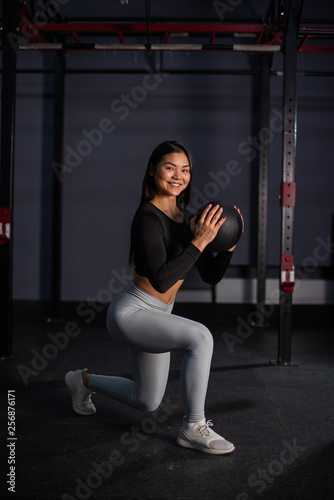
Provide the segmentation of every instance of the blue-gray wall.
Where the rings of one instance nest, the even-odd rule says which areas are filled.
[[[115,52],[98,53],[86,52],[67,52],[67,68],[125,69],[144,70],[144,74],[66,74],[64,147],[63,204],[62,300],[84,300],[88,297],[94,298],[118,272],[122,277],[129,274],[127,263],[130,223],[140,198],[140,185],[150,153],[157,144],[167,139],[178,139],[190,147],[194,160],[194,197],[190,206],[196,209],[203,200],[225,199],[238,205],[244,214],[246,230],[233,259],[233,265],[255,266],[256,262],[257,184],[257,160],[256,147],[249,144],[259,134],[259,80],[257,76],[179,75],[168,74],[168,69],[259,69],[260,57],[242,54],[168,53],[163,54],[164,75],[159,82],[150,76],[147,68],[152,62],[160,67],[159,54],[152,55],[153,61],[144,54]],[[53,163],[52,140],[53,129],[52,116],[53,83],[50,74],[17,74],[16,142],[15,157],[14,299],[48,299],[50,292],[51,198],[51,180]],[[332,77],[298,77],[297,195],[295,243],[296,265],[302,265],[312,258],[321,238],[324,242],[331,236],[334,210],[334,169],[333,158],[334,116],[334,86]],[[273,127],[270,139],[269,223],[268,265],[278,266],[280,257],[280,215],[279,198],[282,160],[281,147],[282,77],[271,77],[271,115]],[[54,54],[26,51],[18,54],[18,68],[52,68]],[[334,55],[311,55],[298,55],[299,70],[323,71],[333,69]],[[321,261],[319,266],[333,265],[332,253],[328,251]],[[282,54],[275,54],[272,69],[282,69]],[[124,94],[130,94],[133,108],[118,102]],[[103,126],[103,132],[87,138],[87,134]],[[214,8],[208,15],[215,17]],[[118,16],[122,7],[116,6]]]

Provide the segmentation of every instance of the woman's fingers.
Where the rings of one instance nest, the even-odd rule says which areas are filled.
[[[205,207],[205,208],[202,212],[199,219],[199,221],[200,219],[203,223],[206,218],[210,210],[211,210],[212,204],[210,204]]]
[[[211,204],[207,206],[205,210],[203,210],[201,218],[203,222],[207,222],[211,223],[216,224],[220,217],[223,210],[223,208],[218,205],[212,206],[212,204]]]
[[[226,216],[223,216],[223,218],[222,216],[220,220],[217,220],[219,221],[215,224],[218,226],[218,230],[220,228],[225,221],[226,220]]]
[[[241,217],[242,223],[242,232],[244,232],[244,221],[242,213],[241,213],[239,208],[237,208],[234,204],[234,208],[237,210]]]
[[[212,212],[211,222],[215,225],[220,221],[223,210],[223,208],[218,205],[216,205],[216,206],[212,208],[209,214]]]

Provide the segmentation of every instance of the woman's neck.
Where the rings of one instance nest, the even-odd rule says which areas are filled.
[[[155,196],[151,201],[152,205],[153,204],[162,211],[169,217],[178,222],[182,219],[183,219],[183,215],[179,208],[177,206],[176,201],[176,197],[163,197]]]

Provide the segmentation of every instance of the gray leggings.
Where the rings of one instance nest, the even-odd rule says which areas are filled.
[[[203,325],[197,322],[171,314],[173,307],[159,300],[131,283],[129,287],[110,304],[107,315],[107,327],[112,339],[128,346],[130,362],[133,377],[133,381],[122,377],[97,375],[92,374],[89,380],[89,390],[105,394],[116,400],[145,411],[153,411],[158,408],[164,395],[168,377],[170,362],[170,350],[181,349],[185,352],[181,370],[181,380],[186,419],[189,422],[196,422],[205,418],[204,408],[213,349],[213,339],[210,331]]]

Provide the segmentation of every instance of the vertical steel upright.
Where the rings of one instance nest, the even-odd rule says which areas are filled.
[[[283,111],[283,159],[281,193],[281,206],[282,210],[281,225],[281,270],[280,311],[278,345],[278,356],[277,363],[283,365],[289,365],[291,361],[292,321],[292,298],[294,283],[294,217],[295,195],[295,167],[296,133],[297,114],[296,105],[297,46],[298,28],[298,0],[285,0],[284,5],[284,66]]]
[[[52,263],[51,286],[51,312],[50,310],[51,319],[60,319],[61,313],[61,285],[62,243],[62,200],[63,194],[62,179],[53,172],[53,199],[52,208],[53,212],[52,217]],[[63,141],[64,119],[64,104],[65,82],[66,55],[61,51],[54,52],[54,91],[53,146],[53,160],[59,164],[63,164]]]
[[[18,24],[19,0],[3,0],[2,15],[2,46],[3,60],[2,83],[1,130],[1,154],[0,177],[0,222],[1,226],[0,257],[0,311],[1,323],[0,346],[0,355],[3,359],[11,357],[13,352],[12,341],[12,327],[13,251],[13,189],[14,167],[15,123],[16,79],[16,71],[18,44],[17,29]]]
[[[257,304],[264,307],[266,291],[267,244],[268,206],[268,182],[269,160],[269,152],[270,136],[268,136],[270,129],[270,67],[272,59],[272,54],[265,54],[262,56],[261,71],[261,84],[260,92],[261,96],[260,109],[260,128],[259,137],[260,143],[258,185],[258,231],[257,254]]]

